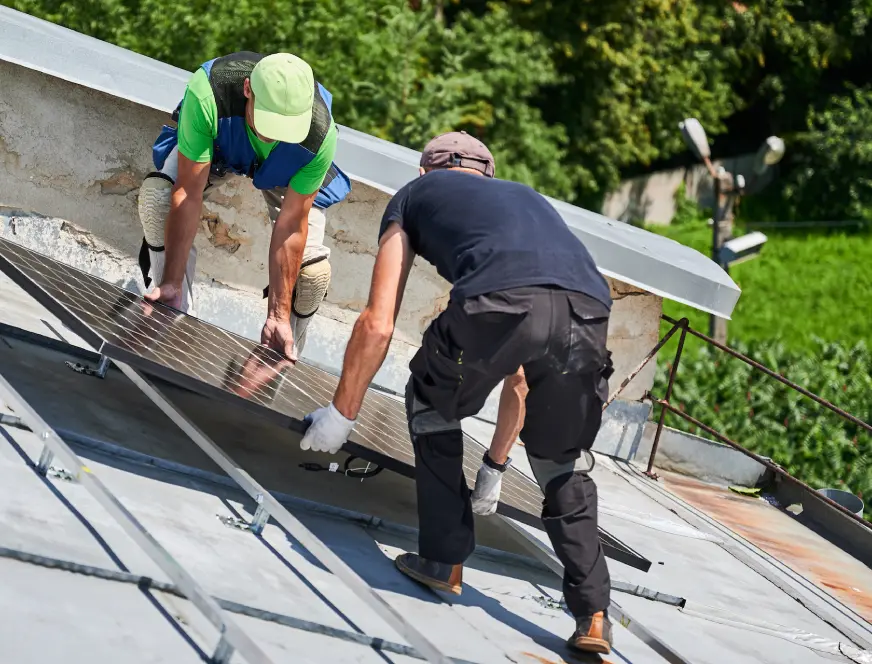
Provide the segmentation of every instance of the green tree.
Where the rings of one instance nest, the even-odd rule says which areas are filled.
[[[806,131],[795,136],[792,142],[791,170],[786,177],[780,194],[790,217],[817,220],[862,220],[872,223],[872,88],[854,89],[849,95],[833,97],[822,111],[809,111]]]
[[[518,24],[541,34],[544,41],[552,46],[560,78],[545,88],[538,100],[547,120],[565,125],[569,141],[566,168],[577,184],[577,200],[593,208],[629,169],[641,169],[685,150],[676,125],[686,116],[695,115],[713,135],[724,129],[724,121],[742,102],[731,93],[729,69],[736,55],[721,45],[722,11],[693,0],[617,0],[613,2],[596,2],[592,0],[552,1],[506,0],[500,3],[472,1],[457,4],[480,11],[495,5],[507,6]]]
[[[319,79],[334,93],[334,115],[340,123],[418,150],[436,133],[464,128],[486,140],[495,152],[501,177],[517,179],[558,197],[571,197],[573,181],[563,167],[565,132],[560,124],[548,125],[532,102],[542,86],[558,81],[550,50],[535,33],[516,26],[508,12],[497,6],[478,17],[463,11],[449,24],[439,18],[438,5],[427,1],[413,5],[399,0],[194,0],[188,4],[165,0],[96,0],[90,3],[70,3],[59,0],[13,0],[15,8],[189,70],[218,55],[244,49],[265,52],[289,50],[310,61]]]
[[[872,63],[872,0],[761,0],[738,6],[725,23],[724,41],[732,46],[738,58],[733,84],[734,93],[744,100],[745,109],[728,120],[729,141],[716,145],[716,151],[752,152],[766,135],[777,134],[787,140],[786,158],[779,168],[781,176],[761,195],[743,204],[743,216],[754,220],[819,221],[863,218],[860,191],[865,185],[854,186],[855,178],[864,179],[862,160],[862,145],[850,147],[848,143],[869,140],[855,117],[864,113],[862,100],[851,90],[868,84],[868,71]],[[848,158],[843,167],[821,152],[826,150],[837,159]],[[848,122],[854,132],[840,130],[838,122]],[[831,129],[833,137],[825,137]]]

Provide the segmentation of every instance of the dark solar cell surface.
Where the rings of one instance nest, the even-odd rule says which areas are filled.
[[[254,342],[164,306],[147,304],[141,297],[105,281],[0,238],[0,269],[102,354],[204,395],[233,401],[283,425],[301,432],[304,415],[332,400],[338,378],[301,361],[293,365],[277,353]],[[414,459],[402,401],[372,390],[368,391],[356,425],[344,449],[351,454],[411,477],[413,473]],[[510,467],[504,476],[500,512],[541,529],[541,491],[537,485]],[[607,555],[646,570],[649,563],[603,532]],[[465,435],[464,471],[472,487],[484,451],[481,445]]]

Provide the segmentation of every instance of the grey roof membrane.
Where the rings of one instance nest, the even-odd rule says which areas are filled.
[[[51,425],[62,431],[91,470],[210,594],[261,612],[231,617],[278,662],[341,662],[410,664],[422,661],[360,645],[353,639],[366,636],[402,645],[402,639],[275,522],[268,523],[260,539],[240,527],[239,519],[250,520],[255,507],[184,434],[161,415],[132,382],[113,369],[103,381],[67,370],[63,360],[94,361],[4,334],[0,342],[0,372]],[[435,595],[395,571],[393,557],[416,546],[415,483],[391,471],[362,482],[336,473],[307,471],[300,462],[342,460],[300,450],[298,435],[232,408],[220,408],[195,393],[164,385],[165,394],[239,464],[283,500],[287,508],[361,576],[391,606],[454,657],[477,664],[580,662],[566,654],[562,641],[576,625],[560,606],[560,578],[509,554],[520,553],[489,516],[476,519],[478,550],[465,565],[462,596]],[[0,661],[26,664],[62,661],[72,664],[202,663],[213,650],[218,636],[191,604],[177,597],[63,569],[48,569],[2,554],[4,548],[117,572],[121,569],[162,582],[169,580],[81,486],[56,470],[43,480],[32,468],[43,446],[36,434],[0,424]],[[612,598],[655,635],[694,664],[811,664],[871,661],[850,642],[870,648],[872,627],[847,606],[737,534],[622,463],[600,456],[592,474],[599,488],[600,523],[656,562],[647,573],[610,561],[612,579],[688,599],[685,608],[615,592]],[[0,273],[0,323],[85,346],[72,331]],[[765,533],[781,551],[799,548],[815,561],[836,559],[844,553],[809,530],[780,512]],[[665,661],[616,620],[613,664],[661,664]],[[748,498],[737,497],[721,510],[748,514]],[[523,448],[514,448],[514,464],[524,474],[531,473]],[[856,603],[865,601],[864,576],[855,574]],[[489,440],[492,429],[470,432]],[[0,415],[13,413],[0,402]],[[543,543],[545,534],[529,531]]]
[[[190,73],[184,70],[13,10],[0,6],[0,59],[162,111],[171,112],[181,98]],[[575,233],[586,244],[603,274],[662,296],[720,316],[729,318],[740,295],[740,289],[726,273],[701,253],[674,241],[567,203],[549,199]],[[389,142],[346,127],[341,127],[336,162],[354,179],[391,194],[417,175],[419,152]]]

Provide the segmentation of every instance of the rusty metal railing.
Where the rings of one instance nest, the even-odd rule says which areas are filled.
[[[818,403],[842,418],[856,425],[872,435],[872,425],[864,421],[761,364],[737,351],[690,327],[687,317],[677,320],[664,314],[661,318],[673,326],[612,394],[604,405],[603,410],[610,404],[660,351],[676,332],[681,331],[676,352],[669,374],[665,395],[660,399],[648,392],[641,400],[647,400],[661,408],[645,475],[656,480],[657,476],[653,469],[667,412],[675,415],[704,431],[719,441],[735,449],[756,461],[786,480],[810,492],[813,496],[872,530],[872,524],[814,489],[771,461],[755,453],[676,407],[670,403],[675,379],[680,362],[686,338],[689,334],[724,352]]]

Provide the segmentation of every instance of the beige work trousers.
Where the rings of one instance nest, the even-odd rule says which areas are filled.
[[[313,206],[308,214],[308,235],[302,259],[303,265],[317,258],[329,259],[330,251],[324,244],[326,225],[326,217],[324,211]],[[182,311],[194,316],[195,309],[192,288],[195,276],[197,253],[196,247],[192,246],[188,259],[183,286]],[[287,187],[261,191],[265,200],[271,222],[275,223],[282,205]],[[292,311],[290,320],[298,353],[302,353],[305,344],[308,325],[312,317],[299,318]],[[151,266],[150,275],[155,285],[162,282],[165,260],[165,251],[158,252],[149,249]],[[208,200],[215,193],[219,186],[238,176],[230,172],[220,177],[210,173],[209,181],[204,191],[204,200]],[[175,182],[178,174],[178,148],[174,148],[167,158],[161,172],[168,176]]]

